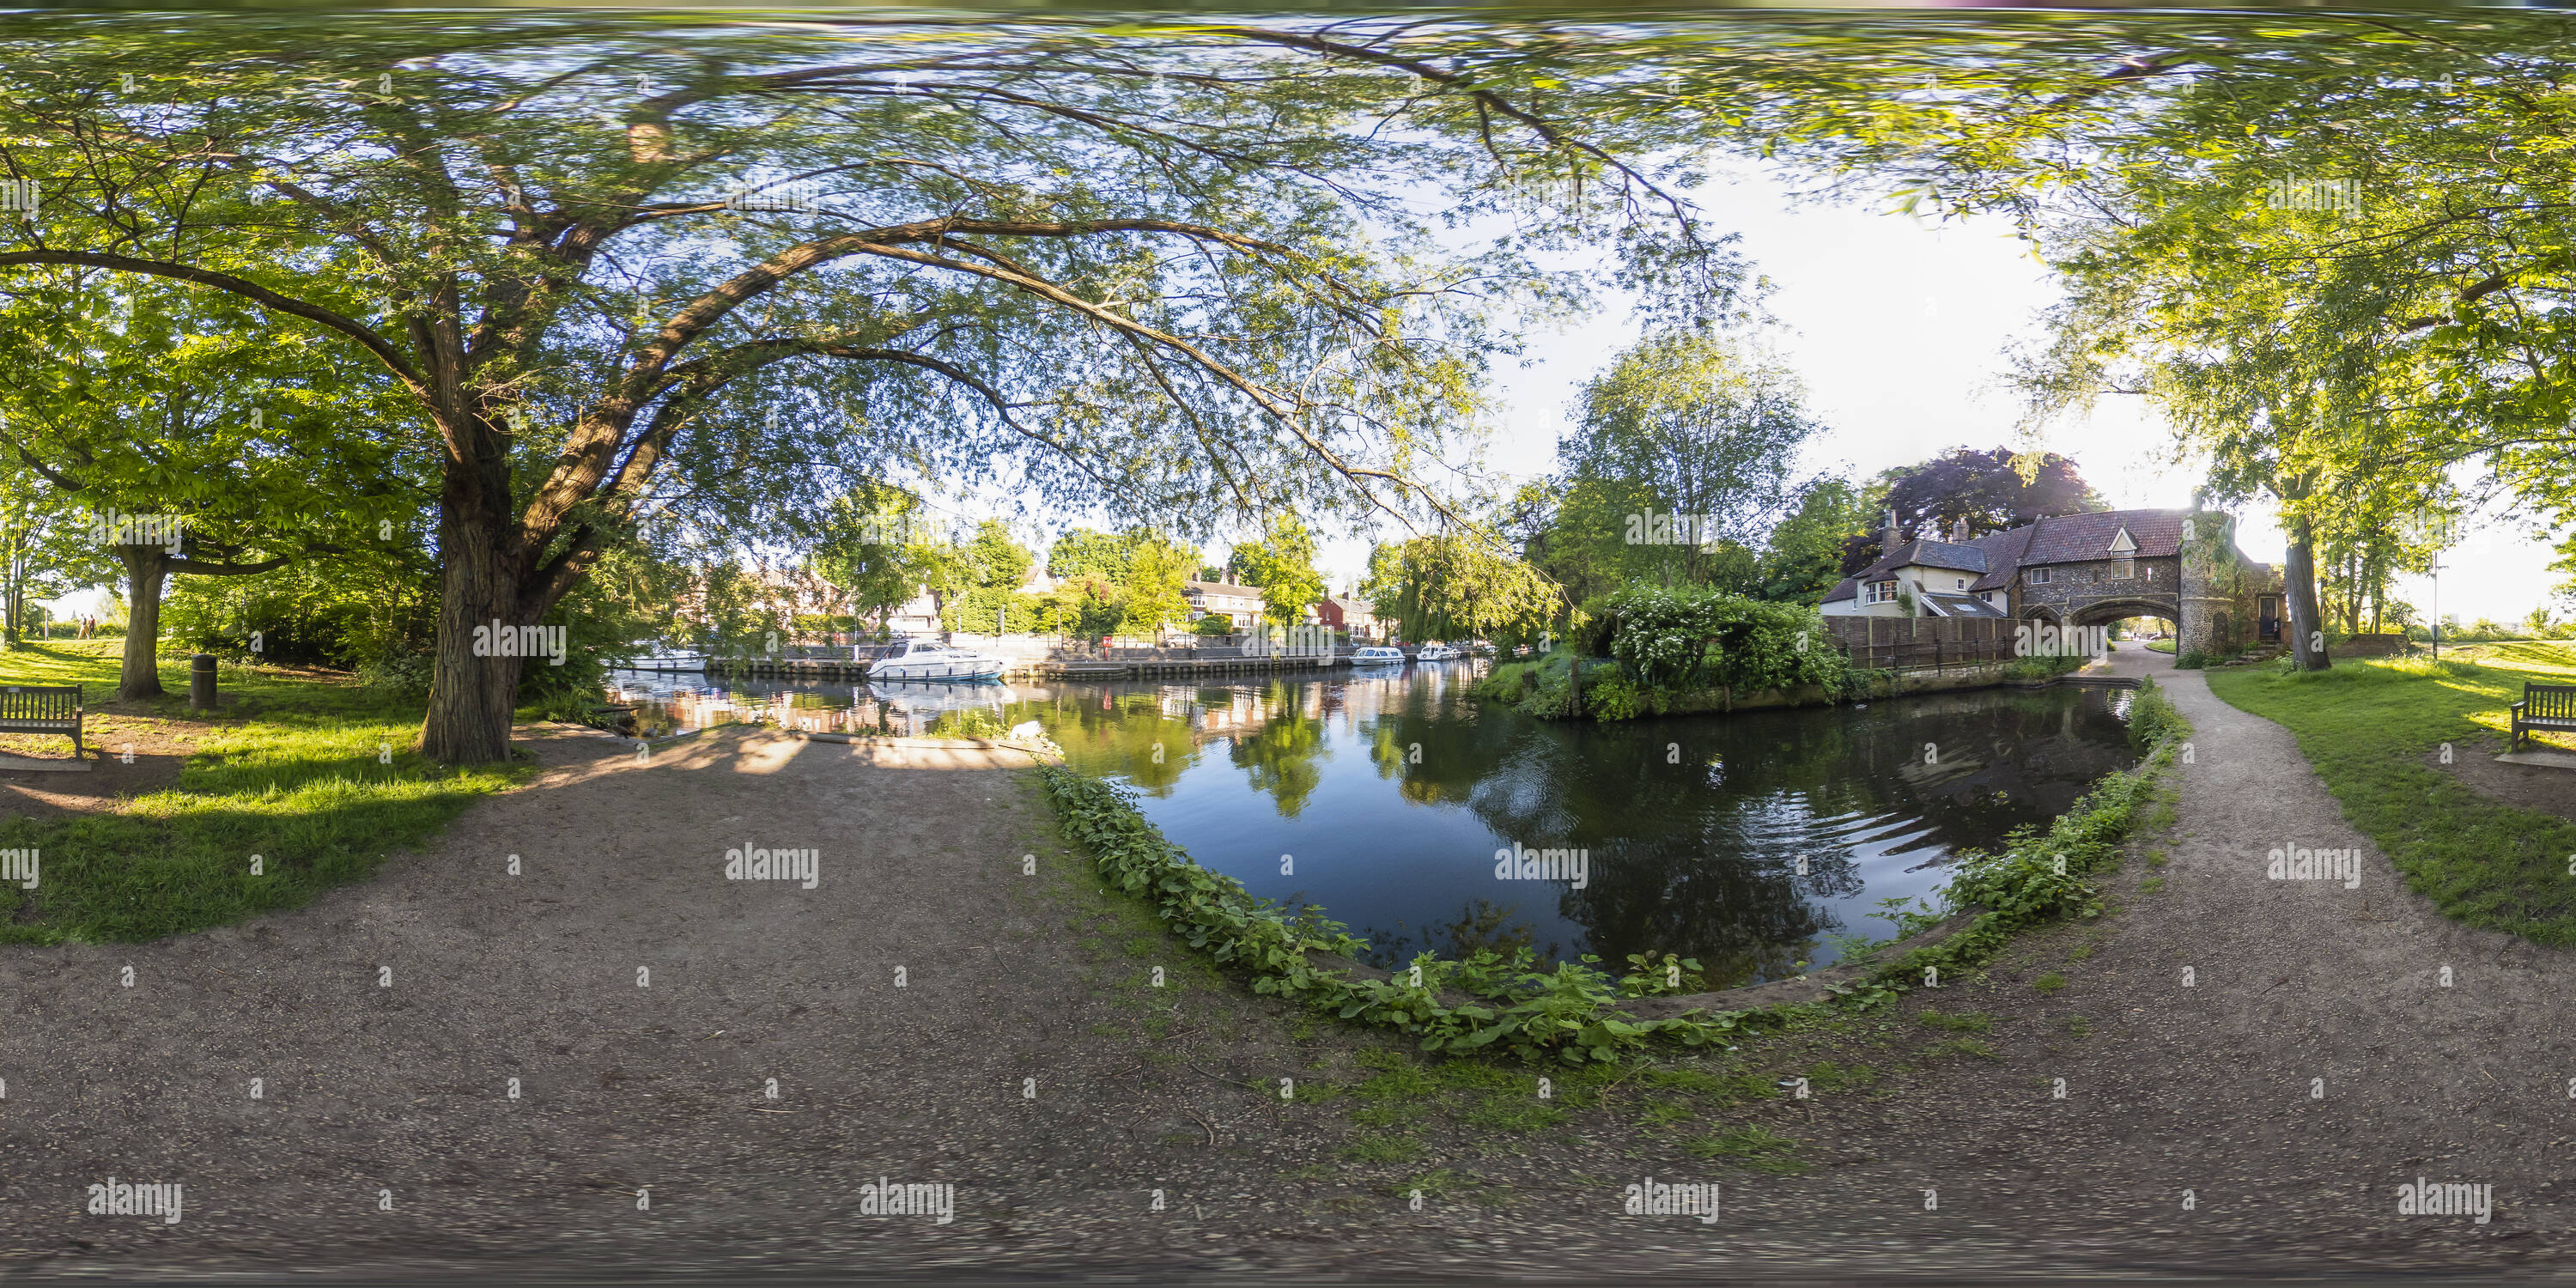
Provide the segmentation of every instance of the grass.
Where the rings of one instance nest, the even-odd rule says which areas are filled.
[[[2060,972],[2050,971],[2040,975],[2032,981],[2032,986],[2043,993],[2053,993],[2067,986],[2067,980]]]
[[[425,842],[477,799],[520,782],[527,771],[510,765],[453,770],[424,760],[413,751],[424,709],[367,692],[341,678],[237,668],[222,681],[231,704],[211,714],[186,709],[184,667],[164,663],[161,680],[175,695],[130,705],[113,702],[120,639],[40,643],[0,654],[0,683],[84,685],[89,740],[111,754],[136,734],[191,743],[174,786],[121,801],[100,813],[0,819],[0,848],[34,848],[41,856],[39,888],[0,887],[0,942],[144,941],[230,923],[260,912],[300,906],[324,890],[368,876],[389,853]],[[60,755],[68,741],[53,740],[12,739],[9,749]],[[169,729],[172,720],[195,721],[203,732]]]
[[[1928,1060],[1950,1055],[1965,1055],[1996,1062],[2002,1058],[1990,1045],[1972,1038],[1954,1037],[1934,1043],[1922,1049],[1918,1054]]]
[[[2387,853],[2411,886],[2456,920],[2558,946],[2576,945],[2576,882],[2568,878],[2569,855],[2576,855],[2576,822],[2490,801],[2428,761],[2446,741],[2458,756],[2485,754],[2463,744],[2491,731],[2501,743],[2524,682],[2576,683],[2576,645],[2526,642],[2480,647],[2468,658],[2343,661],[2324,672],[2290,673],[2264,668],[2209,675],[2210,689],[2225,701],[2288,727],[2350,821]]]
[[[1805,1164],[1795,1157],[1798,1141],[1771,1133],[1758,1124],[1725,1130],[1710,1136],[1695,1137],[1682,1142],[1683,1151],[1700,1158],[1726,1158],[1752,1170],[1784,1174],[1805,1171]]]
[[[1925,1025],[1955,1032],[1989,1032],[1995,1019],[1992,1015],[1972,1012],[1944,1013],[1927,1006],[1917,1013],[1917,1019]]]
[[[2147,650],[2167,654],[2175,654],[2177,646],[2177,641],[2170,638],[2147,640],[2143,644]]]

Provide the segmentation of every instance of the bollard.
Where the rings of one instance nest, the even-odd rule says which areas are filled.
[[[190,704],[192,708],[210,710],[217,706],[216,677],[216,659],[212,654],[198,653],[190,658]]]

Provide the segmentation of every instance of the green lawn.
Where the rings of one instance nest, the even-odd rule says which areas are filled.
[[[2176,641],[2170,638],[2145,641],[2145,646],[2147,650],[2173,655],[2176,651]]]
[[[2576,645],[2511,642],[2467,651],[2475,659],[2344,661],[2321,673],[2287,674],[2269,667],[2208,672],[2209,687],[2224,701],[2289,727],[2352,823],[2365,832],[2444,913],[2472,925],[2505,930],[2553,945],[2576,945],[2576,823],[2491,802],[2424,760],[2447,740],[2460,756],[2494,754],[2467,744],[2483,730],[2502,736],[2509,726],[2507,706],[2520,698],[2524,682],[2576,683]]]
[[[235,921],[257,912],[301,905],[326,888],[367,876],[387,854],[431,838],[471,802],[525,778],[523,766],[451,770],[423,760],[414,751],[424,709],[367,692],[337,677],[227,669],[220,684],[233,703],[212,716],[187,710],[185,663],[164,659],[162,681],[175,695],[143,705],[113,703],[119,640],[41,642],[0,655],[0,683],[84,684],[92,748],[114,754],[124,738],[150,743],[186,736],[188,749],[176,786],[119,802],[112,810],[61,818],[0,817],[0,849],[35,848],[41,857],[38,888],[0,883],[0,942],[146,940]],[[69,751],[67,739],[6,738],[6,749],[58,756]],[[46,777],[28,783],[39,789],[70,785],[75,779]],[[261,856],[261,875],[251,874],[252,855]]]

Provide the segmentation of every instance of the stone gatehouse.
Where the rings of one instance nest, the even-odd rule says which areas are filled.
[[[2219,511],[2119,510],[2056,517],[1972,538],[1962,518],[1944,539],[1932,524],[1909,541],[1892,524],[1884,531],[1882,557],[1829,591],[1820,609],[1828,616],[1914,616],[2027,620],[2063,627],[2092,626],[2133,617],[2156,617],[2173,623],[2181,651],[2218,651],[2280,640],[2283,626],[2281,573],[2273,567],[2247,559],[2234,543],[2235,517]]]

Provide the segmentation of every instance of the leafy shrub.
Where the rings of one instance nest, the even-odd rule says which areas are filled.
[[[2077,655],[2063,654],[2059,655],[2018,658],[2006,665],[2005,674],[2016,679],[2042,679],[2071,672],[2081,668],[2087,659]]]
[[[1598,670],[1597,677],[1588,680],[1583,697],[1587,710],[1603,721],[1632,719],[1647,712],[1652,703],[1649,694],[1630,679],[1623,670],[1613,667],[1605,667]]]
[[[1224,636],[1232,634],[1234,629],[1231,619],[1222,614],[1210,613],[1203,616],[1194,623],[1192,629],[1194,633],[1200,636]]]
[[[363,664],[355,675],[361,686],[407,701],[425,700],[430,692],[434,678],[435,660],[431,652],[416,650],[396,650],[387,652]]]

